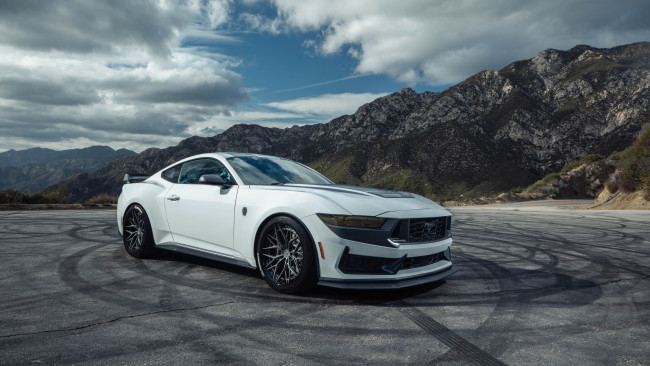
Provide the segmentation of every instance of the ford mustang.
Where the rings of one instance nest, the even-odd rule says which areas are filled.
[[[416,194],[372,188],[337,185],[319,173],[302,164],[283,158],[247,153],[210,153],[190,157],[173,164],[150,176],[134,176],[127,174],[117,205],[117,224],[126,250],[132,257],[145,258],[153,256],[161,249],[176,251],[227,262],[258,270],[271,288],[286,293],[294,293],[308,290],[318,285],[342,288],[365,289],[386,289],[407,287],[441,280],[457,271],[452,266],[450,249],[452,242],[450,213],[432,201]]]

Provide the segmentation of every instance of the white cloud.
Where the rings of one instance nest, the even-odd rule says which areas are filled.
[[[205,7],[205,11],[211,28],[214,29],[228,21],[230,16],[232,0],[212,0],[207,3]]]
[[[585,0],[571,1],[559,0],[537,1],[505,0],[486,1],[480,0],[439,1],[425,0],[402,1],[386,0],[275,0],[279,15],[275,18],[254,17],[257,30],[269,29],[273,32],[318,32],[319,36],[304,43],[325,55],[345,52],[358,60],[356,71],[360,73],[387,74],[400,81],[412,84],[423,82],[433,85],[455,83],[485,68],[498,69],[515,60],[529,58],[547,48],[567,49],[577,44],[587,44],[598,47],[607,47],[650,39],[650,26],[647,20],[650,13],[650,2],[642,0]]]
[[[131,49],[145,49],[152,54],[163,56],[168,54],[171,45],[175,42],[178,32],[194,18],[191,7],[179,4],[171,0],[162,0],[155,2],[129,1],[123,2],[118,5],[111,1],[60,0],[40,1],[18,0],[5,0],[0,3],[0,43],[18,48],[45,51],[55,50],[78,53],[100,53],[111,54]]]
[[[242,61],[231,57],[195,47],[181,47],[182,38],[229,44],[238,40],[206,29],[220,25],[229,20],[231,0],[123,2],[117,6],[111,1],[52,0],[47,2],[33,1],[0,1],[0,144],[1,149],[41,146],[65,148],[83,142],[138,149],[175,143],[192,134],[192,125],[209,120],[215,115],[225,115],[248,99],[239,74],[231,70]]]
[[[326,94],[315,97],[300,98],[296,99],[264,104],[267,106],[282,110],[298,113],[307,116],[320,116],[326,119],[332,119],[345,114],[352,114],[362,105],[370,102],[380,97],[387,95],[386,93],[379,94],[369,93],[343,93],[339,94]]]

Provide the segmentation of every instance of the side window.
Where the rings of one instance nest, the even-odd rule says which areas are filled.
[[[178,180],[181,168],[180,164],[163,171],[161,175],[163,177],[162,178],[172,183],[178,183]]]
[[[230,174],[222,163],[214,159],[205,158],[207,159],[199,159],[187,162],[182,165],[178,182],[182,184],[199,184],[199,178],[205,174],[216,174],[220,176],[226,184],[235,184]]]

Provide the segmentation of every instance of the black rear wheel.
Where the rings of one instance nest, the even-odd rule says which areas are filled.
[[[266,223],[262,230],[257,243],[257,261],[262,275],[270,286],[276,290],[285,293],[295,293],[305,291],[315,287],[317,280],[317,270],[313,244],[306,230],[294,219],[284,216],[279,216]]]
[[[123,239],[125,248],[128,254],[137,258],[147,258],[154,255],[158,252],[154,246],[154,241],[150,222],[147,215],[142,206],[135,204],[128,208],[124,216],[123,223]]]

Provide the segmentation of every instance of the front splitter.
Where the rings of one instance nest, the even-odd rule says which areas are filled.
[[[438,281],[443,279],[457,272],[459,270],[452,266],[442,271],[431,274],[410,278],[393,280],[376,280],[372,279],[362,280],[351,280],[341,279],[321,278],[318,283],[319,285],[344,289],[397,289],[415,286]]]

